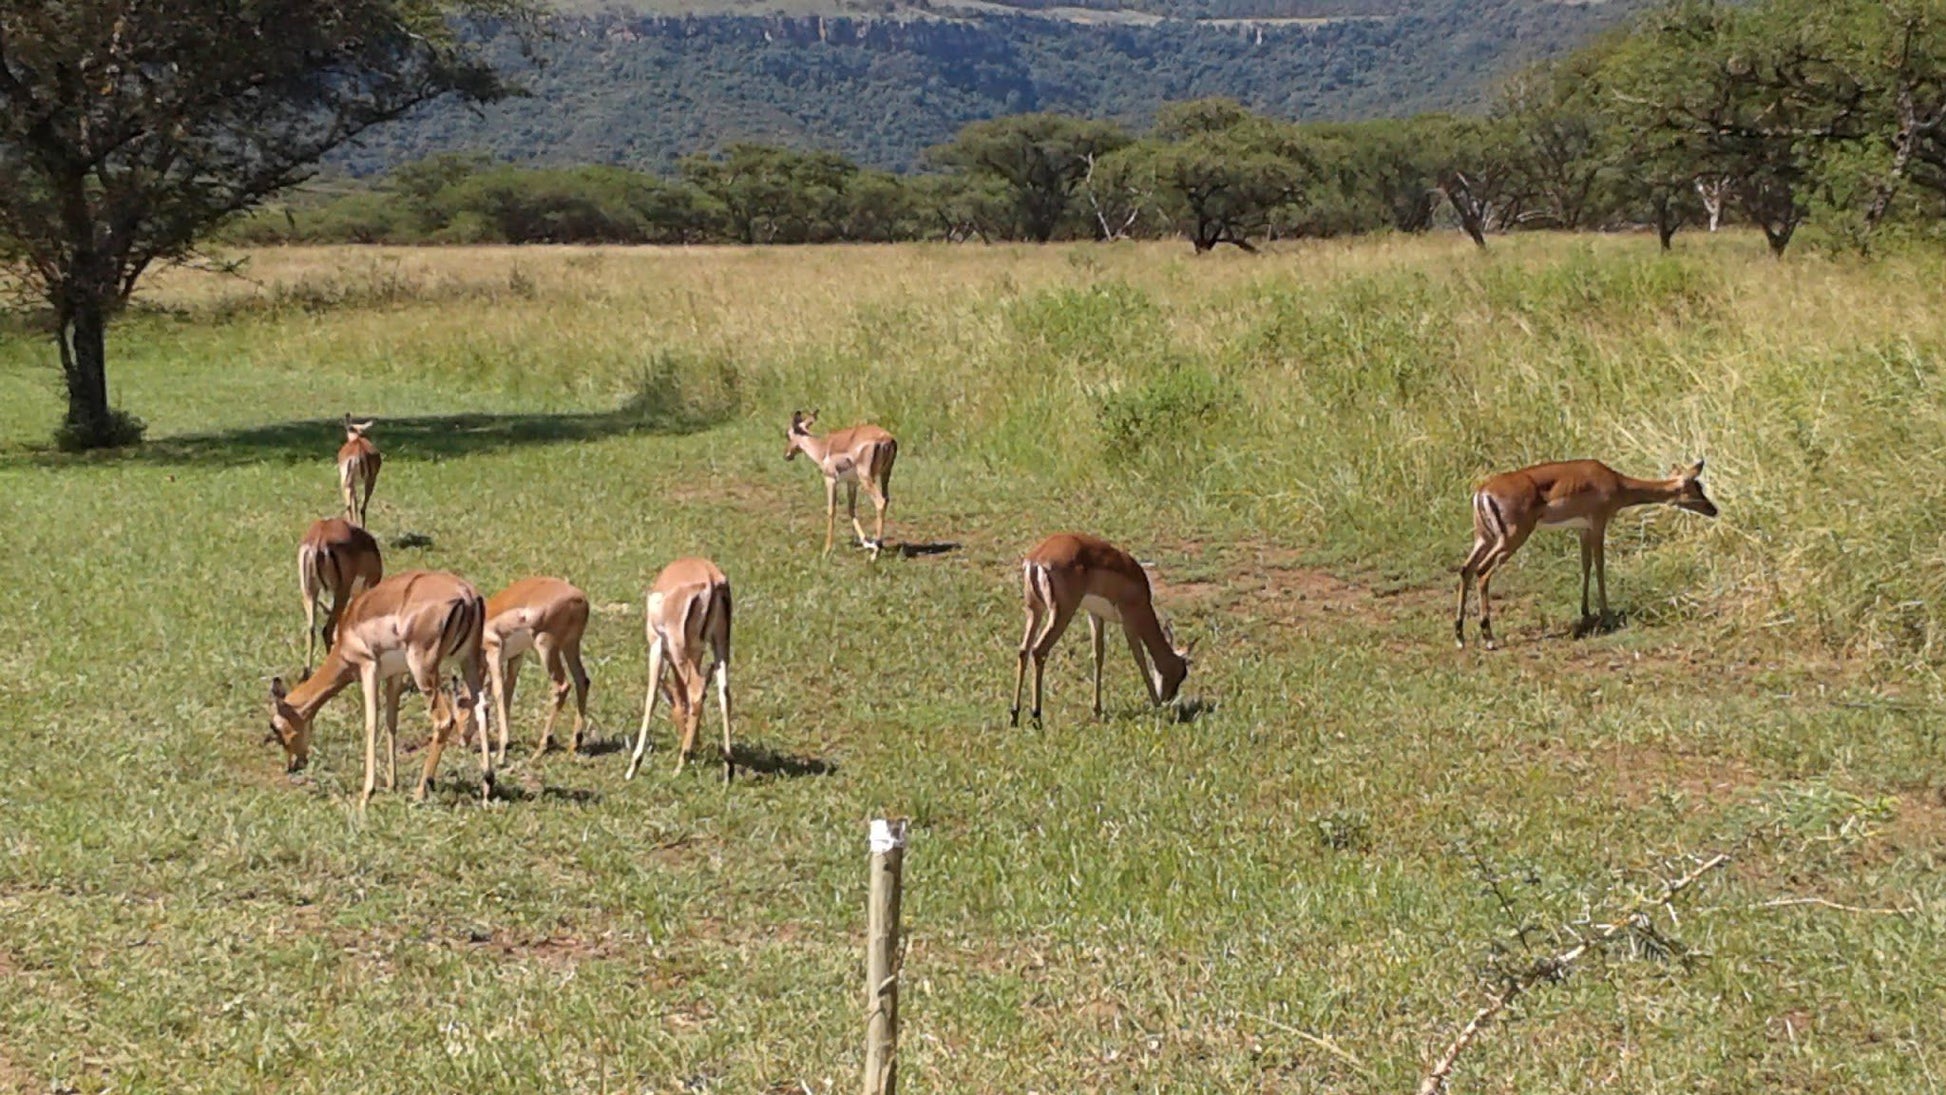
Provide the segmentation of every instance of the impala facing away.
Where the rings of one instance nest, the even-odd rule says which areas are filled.
[[[342,421],[347,436],[337,455],[340,485],[345,507],[345,519],[363,527],[367,509],[380,469],[382,458],[377,448],[367,435],[374,422],[354,422],[348,412]]]
[[[378,543],[367,531],[343,519],[335,517],[315,521],[307,530],[298,548],[299,583],[307,620],[307,650],[304,665],[308,676],[314,663],[315,648],[319,635],[316,617],[324,593],[329,592],[332,600],[321,635],[328,650],[332,644],[340,618],[354,595],[379,583],[383,577],[383,564]]]
[[[359,804],[362,812],[376,785],[377,733],[382,692],[388,754],[386,789],[396,789],[396,726],[403,676],[408,673],[427,699],[434,730],[414,800],[424,800],[446,743],[462,738],[473,715],[484,716],[483,599],[469,583],[447,572],[410,571],[390,577],[354,599],[340,618],[334,642],[318,672],[287,691],[280,677],[270,685],[271,733],[287,752],[287,771],[296,772],[307,764],[313,719],[326,702],[357,680],[365,700],[365,776]],[[491,797],[494,775],[484,727],[479,734],[483,803]],[[447,661],[458,662],[462,677],[456,705],[441,686],[440,667]]]
[[[680,735],[676,772],[680,773],[693,752],[709,676],[704,669],[704,657],[711,657],[723,727],[722,757],[726,784],[734,777],[728,668],[731,651],[731,591],[725,575],[710,561],[702,558],[682,558],[671,563],[659,573],[646,598],[646,629],[649,642],[649,682],[642,725],[625,778],[633,779],[642,761],[659,691],[667,691]]]
[[[1023,566],[1026,625],[1019,650],[1016,684],[1009,720],[1018,726],[1022,688],[1031,657],[1034,668],[1032,719],[1041,720],[1044,666],[1048,655],[1080,609],[1088,613],[1094,666],[1094,715],[1101,717],[1105,623],[1119,622],[1155,705],[1173,702],[1190,669],[1189,650],[1176,648],[1169,630],[1153,609],[1149,579],[1140,564],[1129,554],[1097,537],[1063,532],[1048,537],[1026,555]]]
[[[515,582],[488,600],[483,638],[485,656],[499,730],[496,764],[505,764],[509,733],[508,708],[512,702],[523,654],[535,651],[553,684],[551,704],[533,757],[538,760],[550,747],[554,724],[572,688],[577,708],[570,748],[573,753],[580,751],[587,719],[588,679],[579,650],[591,611],[585,593],[561,579],[532,576]]]
[[[1475,545],[1461,568],[1455,637],[1462,650],[1468,584],[1477,576],[1479,591],[1480,629],[1486,650],[1494,649],[1489,592],[1491,578],[1537,528],[1573,528],[1581,534],[1581,631],[1597,623],[1588,606],[1590,566],[1597,577],[1601,620],[1610,614],[1606,588],[1604,538],[1609,521],[1623,508],[1663,503],[1714,518],[1719,510],[1705,495],[1700,478],[1705,464],[1700,460],[1686,468],[1674,468],[1669,479],[1647,480],[1623,476],[1595,459],[1541,464],[1491,477],[1473,495]]]
[[[835,531],[836,493],[840,480],[847,484],[849,514],[858,538],[876,557],[883,545],[885,516],[889,503],[889,483],[899,446],[889,433],[875,425],[863,424],[817,437],[808,432],[819,414],[815,409],[808,414],[794,411],[787,435],[786,460],[794,459],[801,450],[820,467],[826,482],[827,504],[827,536],[823,554],[831,553]],[[871,498],[876,512],[876,536],[867,539],[856,512],[857,493],[861,484]]]

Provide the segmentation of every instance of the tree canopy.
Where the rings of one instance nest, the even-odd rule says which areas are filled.
[[[264,0],[242,5],[189,0],[74,0],[64,3],[6,0],[0,4],[0,256],[51,314],[70,398],[63,443],[86,448],[128,440],[140,429],[111,412],[105,370],[105,326],[155,264],[182,259],[211,226],[306,178],[320,158],[372,128],[448,95],[481,102],[503,96],[508,88],[454,20],[461,16],[519,21],[528,15],[520,0]]]

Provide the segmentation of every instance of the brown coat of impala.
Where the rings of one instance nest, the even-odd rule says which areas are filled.
[[[423,799],[431,787],[441,753],[447,742],[462,739],[473,715],[484,716],[483,599],[469,582],[445,572],[411,571],[391,576],[353,599],[340,619],[336,637],[319,671],[288,691],[280,678],[270,685],[270,733],[287,751],[287,771],[296,772],[307,764],[313,720],[323,705],[354,682],[360,683],[365,703],[365,774],[359,809],[363,810],[375,787],[378,725],[382,698],[388,751],[387,789],[396,788],[396,731],[399,699],[407,673],[426,697],[434,730],[414,800]],[[490,751],[484,728],[479,735],[483,802],[491,796],[494,778]],[[462,674],[456,703],[441,686],[440,669],[447,662],[457,662]]]
[[[367,435],[374,422],[354,422],[349,413],[342,419],[347,438],[336,455],[346,519],[361,526],[365,525],[367,508],[379,474],[382,458],[377,448]]]
[[[794,411],[787,433],[786,460],[793,459],[801,451],[817,464],[826,480],[827,506],[827,535],[823,554],[829,555],[835,535],[836,492],[840,481],[846,483],[848,512],[858,538],[876,557],[883,545],[885,516],[889,503],[889,482],[898,451],[898,443],[888,432],[874,425],[862,424],[816,437],[809,432],[819,413],[815,409],[808,414]],[[876,514],[875,536],[867,539],[856,511],[857,492],[861,484],[871,498]]]
[[[1100,538],[1084,534],[1062,533],[1047,537],[1024,557],[1023,590],[1026,625],[1019,649],[1016,684],[1009,720],[1017,726],[1023,685],[1031,659],[1033,671],[1032,719],[1041,719],[1044,669],[1047,657],[1079,610],[1088,614],[1094,669],[1094,715],[1101,716],[1105,624],[1118,621],[1155,705],[1173,701],[1189,671],[1189,650],[1176,648],[1167,626],[1154,611],[1148,575],[1131,555]]]
[[[307,620],[307,649],[304,665],[307,676],[313,667],[318,636],[317,614],[324,594],[328,592],[332,599],[321,634],[327,650],[333,643],[339,619],[355,594],[377,585],[384,577],[382,557],[377,541],[368,532],[340,517],[320,519],[308,528],[298,548],[299,583]]]
[[[1589,574],[1596,574],[1602,620],[1609,614],[1605,572],[1605,532],[1612,517],[1623,508],[1663,503],[1714,518],[1719,510],[1705,495],[1701,481],[1703,461],[1673,469],[1670,478],[1659,480],[1638,479],[1620,474],[1597,460],[1578,460],[1543,464],[1493,476],[1480,486],[1473,498],[1475,543],[1460,570],[1459,597],[1455,620],[1455,640],[1464,648],[1464,625],[1468,585],[1478,577],[1481,632],[1487,650],[1495,649],[1489,594],[1490,579],[1537,528],[1565,528],[1579,531],[1581,547],[1581,628],[1585,630],[1596,621],[1589,608]]]
[[[551,704],[533,757],[540,758],[551,745],[553,727],[571,689],[577,706],[570,751],[579,752],[586,726],[589,680],[579,651],[590,613],[589,601],[583,592],[567,582],[552,577],[529,577],[517,581],[487,600],[483,644],[499,730],[496,763],[505,764],[510,729],[508,709],[513,700],[522,657],[531,650],[539,657],[552,683]]]
[[[706,558],[683,558],[670,563],[657,576],[646,598],[646,630],[649,643],[649,680],[642,723],[625,778],[634,779],[643,758],[658,694],[667,693],[680,737],[675,771],[680,774],[693,752],[710,675],[715,678],[723,729],[722,757],[726,784],[734,775],[731,735],[731,705],[728,676],[731,647],[732,608],[730,586],[722,571]],[[704,657],[713,659],[709,672],[704,671]]]

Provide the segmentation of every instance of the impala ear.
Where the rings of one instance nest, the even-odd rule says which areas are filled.
[[[1701,476],[1704,466],[1703,461],[1699,459],[1693,464],[1686,466],[1679,465],[1671,469],[1672,477],[1685,484],[1693,481]]]
[[[375,420],[366,420],[365,422],[351,423],[351,428],[362,434],[368,433],[375,423]]]

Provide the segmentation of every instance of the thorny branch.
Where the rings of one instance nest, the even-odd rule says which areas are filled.
[[[1571,948],[1537,959],[1530,968],[1513,977],[1476,1012],[1426,1072],[1417,1090],[1419,1095],[1439,1095],[1462,1054],[1487,1025],[1519,997],[1538,985],[1563,978],[1571,965],[1592,951],[1599,952],[1618,936],[1626,934],[1632,939],[1647,932],[1651,945],[1666,947],[1668,942],[1654,933],[1650,916],[1654,910],[1667,906],[1674,897],[1705,875],[1729,863],[1731,856],[1720,852],[1702,861],[1681,877],[1664,882],[1658,893],[1640,900],[1607,923],[1596,925]]]

